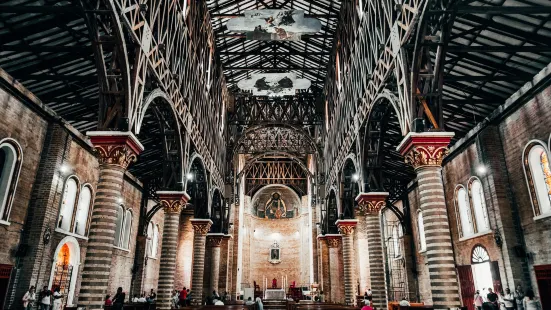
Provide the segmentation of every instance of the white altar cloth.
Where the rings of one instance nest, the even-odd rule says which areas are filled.
[[[286,298],[285,291],[282,289],[267,289],[265,292],[265,299],[270,300],[285,300]]]

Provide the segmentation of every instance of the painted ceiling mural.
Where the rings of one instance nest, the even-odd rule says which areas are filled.
[[[278,41],[296,41],[300,40],[302,34],[313,34],[321,31],[321,22],[314,18],[305,18],[303,10],[252,10],[244,12],[244,17],[233,18],[226,24],[229,31],[246,34],[247,39],[251,40]]]
[[[297,79],[295,73],[259,73],[257,74],[251,74],[251,78],[239,81],[238,86],[241,90],[251,91],[251,89],[254,96],[290,96],[295,95],[297,89],[308,89],[312,83],[306,79]]]

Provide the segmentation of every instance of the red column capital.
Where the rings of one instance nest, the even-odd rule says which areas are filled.
[[[135,135],[128,131],[124,132],[120,131],[90,131],[86,133],[99,156],[100,163],[105,164],[117,165],[125,169],[131,164],[137,160],[137,156],[144,150],[143,146],[138,140]]]
[[[398,152],[405,157],[406,163],[411,164],[416,170],[420,168],[429,166],[436,167],[441,167],[443,158],[448,154],[448,146],[454,134],[453,132],[424,132],[420,133],[410,132],[402,141],[397,148]]]
[[[385,206],[387,198],[389,194],[388,192],[367,192],[369,193],[362,192],[355,199],[358,203],[358,210],[362,216],[363,215],[377,213]]]
[[[157,191],[157,195],[159,196],[161,206],[162,206],[165,213],[180,213],[182,209],[184,209],[187,202],[189,201],[190,197],[186,192],[182,191]]]

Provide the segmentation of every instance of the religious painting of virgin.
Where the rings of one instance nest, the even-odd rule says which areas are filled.
[[[269,262],[273,264],[277,264],[281,262],[280,253],[280,248],[278,243],[276,242],[278,241],[273,241],[275,242],[271,245],[270,250]]]

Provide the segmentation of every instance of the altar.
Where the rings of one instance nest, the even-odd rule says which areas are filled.
[[[276,288],[277,289],[266,289],[265,294],[265,296],[264,296],[266,300],[285,300],[286,298],[285,290]]]

